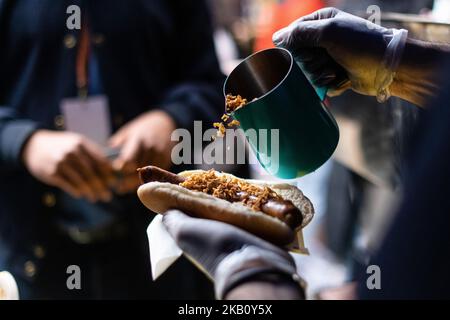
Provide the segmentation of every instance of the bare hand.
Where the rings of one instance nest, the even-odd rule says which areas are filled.
[[[149,165],[154,165],[169,170],[172,164],[171,157],[172,148],[175,144],[171,140],[171,134],[176,128],[176,124],[169,115],[162,111],[152,111],[141,116],[127,124],[121,129],[111,138],[110,142],[111,148],[120,148],[121,152],[118,158],[114,161],[113,166],[115,170],[121,173],[124,179],[116,189],[119,194],[123,194],[135,192],[140,184],[136,170],[141,167]]]
[[[100,200],[106,202],[110,201],[112,197],[109,187],[113,181],[113,173],[112,166],[104,156],[99,147],[82,136],[78,134],[67,132],[56,132],[44,130],[39,130],[31,136],[24,148],[23,153],[23,160],[26,167],[31,174],[37,179],[45,184],[59,188],[76,198],[85,198],[91,202],[96,202]]]

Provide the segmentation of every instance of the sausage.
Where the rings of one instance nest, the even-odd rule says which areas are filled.
[[[302,224],[303,217],[300,211],[291,201],[287,200],[269,199],[266,203],[261,206],[261,211],[284,222],[292,228],[295,229]],[[248,196],[244,193],[237,195],[242,199],[244,199]],[[249,196],[250,200],[254,200],[257,198],[253,196]]]
[[[300,211],[291,201],[287,200],[269,199],[266,203],[261,206],[261,210],[266,214],[282,221],[293,229],[295,229],[301,225],[302,221],[302,215]],[[182,183],[186,180],[185,178],[167,171],[154,166],[149,166],[138,170],[142,183],[157,182],[176,184],[178,185]],[[237,195],[237,196],[243,200],[247,198],[247,194],[242,193]]]
[[[182,184],[186,179],[182,177],[167,171],[154,166],[149,166],[144,168],[138,169],[139,176],[142,183],[157,182],[167,183],[174,184]]]
[[[303,217],[300,211],[291,201],[285,200],[276,201],[270,200],[263,205],[261,209],[265,213],[271,216],[279,219],[285,223],[293,229],[295,229],[301,225],[303,220]]]

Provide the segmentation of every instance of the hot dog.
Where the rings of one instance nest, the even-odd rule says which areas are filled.
[[[295,207],[291,201],[278,198],[269,199],[261,205],[261,211],[284,222],[294,229],[300,226],[302,222],[302,216],[300,210],[296,207]],[[186,181],[186,178],[172,173],[154,166],[150,166],[145,168],[139,169],[139,173],[142,183],[157,182],[168,183],[180,185]],[[236,192],[236,202],[246,201],[244,200],[248,198],[252,202],[258,201],[254,195],[249,195],[244,192]]]
[[[141,201],[152,211],[163,214],[169,209],[179,209],[195,217],[217,220],[235,225],[278,245],[287,245],[293,241],[296,231],[306,226],[312,218],[314,211],[312,204],[297,188],[286,184],[276,184],[243,180],[230,175],[213,171],[196,171],[184,172],[177,175],[153,166],[139,169],[139,173],[143,186],[137,191]]]

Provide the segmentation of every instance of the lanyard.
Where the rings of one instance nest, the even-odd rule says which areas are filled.
[[[81,30],[80,38],[77,55],[76,64],[76,82],[78,90],[79,97],[83,98],[87,98],[88,88],[88,71],[89,65],[88,65],[90,53],[90,43],[88,25],[84,19]]]

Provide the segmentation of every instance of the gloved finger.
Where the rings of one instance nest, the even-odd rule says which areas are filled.
[[[318,27],[325,24],[318,22],[321,20],[326,20],[335,17],[341,11],[335,8],[324,8],[313,13],[309,15],[304,16],[293,22],[288,26],[274,33],[273,37],[273,41],[276,46],[283,46],[287,48],[292,46],[293,42],[289,44],[289,38],[294,38],[290,40],[304,41],[316,38],[320,34],[317,32],[321,30]]]
[[[318,20],[328,19],[333,18],[341,12],[343,12],[338,9],[333,7],[328,7],[316,11],[308,15],[302,17],[295,22],[300,22]]]
[[[340,84],[348,79],[345,69],[341,66],[333,59],[331,57],[326,50],[318,48],[313,49],[300,49],[295,54],[295,60],[300,62],[302,69],[307,75],[309,79],[314,85],[323,87],[324,86],[336,86],[336,84]]]
[[[291,25],[286,28],[282,29],[273,35],[273,41],[276,46],[281,47],[293,52],[301,48],[316,48],[321,46],[322,31],[328,24],[328,20],[321,20],[317,21],[311,21],[301,22],[296,25]]]
[[[199,250],[194,251],[202,251],[206,244],[211,244],[208,240],[212,232],[215,228],[214,223],[211,225],[212,221],[195,218],[190,217],[184,213],[178,210],[170,210],[165,213],[162,220],[167,230],[180,247],[182,249],[192,254],[189,249],[190,246],[197,246]]]
[[[302,63],[302,69],[305,74],[312,84],[317,85],[333,82],[337,78],[338,68],[334,65],[330,63],[317,64],[315,63]]]
[[[319,78],[314,81],[313,82],[314,85],[320,87],[326,87],[329,89],[333,89],[338,88],[342,86],[349,81],[348,77],[344,74],[334,71],[333,73],[325,74],[324,74]]]
[[[321,48],[295,48],[297,49],[291,51],[292,54],[297,62],[304,63],[320,60],[325,60],[325,56],[329,59],[331,58],[325,49]]]
[[[317,87],[326,87],[328,90],[327,95],[331,97],[337,96],[341,94],[352,87],[351,83],[345,70],[335,62],[332,62],[316,70],[309,70],[305,69],[305,73],[313,85]]]
[[[334,72],[328,72],[330,73],[322,74],[318,77],[314,78],[311,78],[311,81],[314,86],[321,87],[327,87],[336,80],[336,76]]]
[[[228,254],[247,245],[254,245],[264,249],[278,253],[289,259],[289,254],[280,248],[243,230],[228,224],[217,221],[193,218],[177,210],[171,210],[164,214],[163,219],[163,223],[176,242],[183,250],[199,260],[209,259],[207,255],[222,254]]]
[[[300,18],[292,23],[288,26],[274,33],[273,38],[273,43],[277,46],[284,47],[289,50],[295,48],[295,46],[304,47],[314,47],[319,46],[320,43],[322,30],[328,25],[330,19],[332,19],[343,12],[335,8],[325,8]]]
[[[191,222],[194,218],[189,217],[189,216],[182,212],[178,210],[169,210],[163,215],[163,219],[162,220],[168,232],[172,235],[175,240],[178,239],[180,234],[181,234],[183,227],[186,228],[185,224]]]
[[[170,210],[164,214],[162,220],[168,232],[172,237],[178,246],[189,259],[196,262],[210,277],[212,277],[218,264],[221,262],[221,258],[224,253],[220,252],[220,248],[218,248],[210,241],[210,235],[215,232],[214,226],[209,225],[209,221],[200,219],[192,218],[180,211],[176,210]]]
[[[350,80],[347,79],[347,80],[339,85],[335,86],[330,86],[327,95],[330,97],[334,97],[339,96],[346,91],[352,88],[352,84]]]
[[[352,85],[350,79],[349,79],[347,74],[344,69],[343,71],[338,71],[335,80],[328,84],[328,88],[334,90],[343,88],[347,86],[349,86],[349,89]]]
[[[331,61],[333,61],[329,54],[325,50],[320,48],[308,49],[302,48],[298,50],[292,51],[292,53],[296,61],[300,63],[303,66],[308,66],[311,68],[316,68],[327,64]]]
[[[336,76],[336,71],[335,73],[333,69],[324,70],[320,69],[320,70],[314,72],[308,71],[305,68],[304,72],[306,76],[311,83],[316,86],[323,86],[323,85],[331,83],[335,80]]]
[[[328,64],[322,64],[318,65],[314,63],[308,63],[306,64],[302,64],[302,69],[304,73],[308,76],[309,80],[313,82],[323,77],[330,75],[335,75],[337,70],[331,65],[327,63]]]
[[[346,78],[346,74],[344,70],[338,65],[334,61],[330,61],[322,65],[305,65],[303,69],[305,73],[313,84],[318,85],[326,83],[329,84],[333,83],[334,84],[344,77]]]

